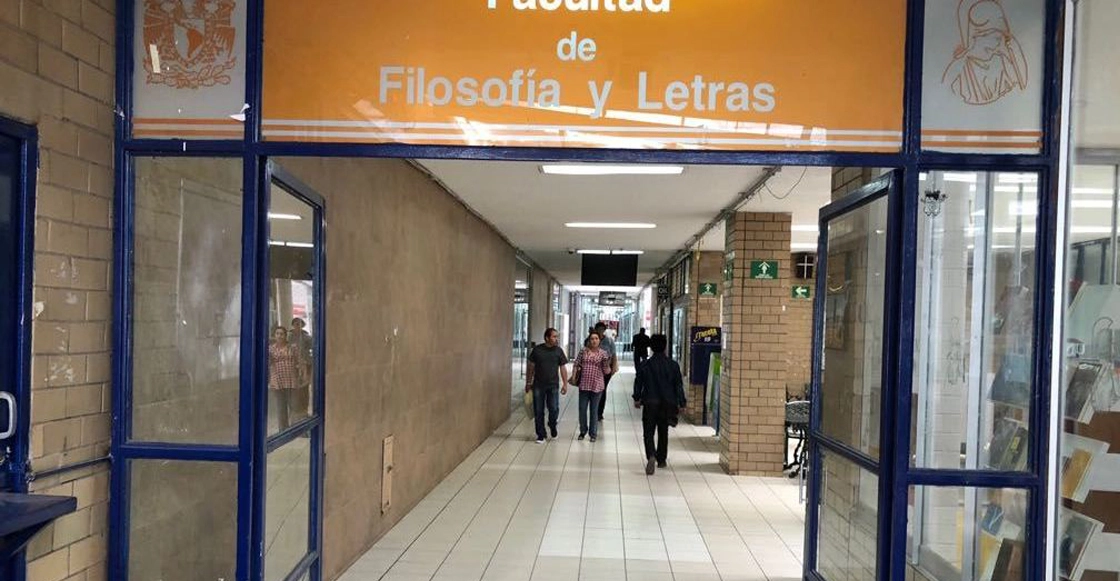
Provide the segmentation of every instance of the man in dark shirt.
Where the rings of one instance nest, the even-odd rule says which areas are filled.
[[[653,353],[651,358],[637,369],[633,395],[635,407],[642,409],[645,452],[647,460],[646,473],[652,475],[656,466],[665,468],[667,461],[668,427],[676,424],[677,415],[680,408],[686,405],[682,374],[679,365],[666,356],[667,338],[662,334],[654,334],[649,341]],[[658,436],[656,447],[653,440],[655,430]]]
[[[545,409],[547,404],[549,415],[548,425],[553,439],[557,437],[557,423],[559,411],[559,396],[565,394],[567,390],[568,375],[566,367],[568,360],[563,350],[558,344],[558,330],[549,327],[544,334],[545,343],[534,347],[529,356],[526,377],[525,392],[533,391],[533,401],[537,444],[544,443],[546,437],[545,424]]]
[[[646,328],[640,328],[639,333],[633,336],[631,344],[634,356],[635,368],[643,362],[649,359],[649,354],[650,338],[646,333]]]

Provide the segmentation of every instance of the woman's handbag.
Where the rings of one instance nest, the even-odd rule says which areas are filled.
[[[582,368],[577,365],[574,369],[573,373],[569,379],[568,384],[577,387],[580,385],[581,374]]]

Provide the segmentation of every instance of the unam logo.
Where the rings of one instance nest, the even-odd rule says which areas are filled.
[[[237,31],[231,20],[237,0],[144,0],[143,37],[146,49],[144,62],[148,83],[191,89],[232,83],[229,71],[234,68],[237,58],[234,53],[236,35]]]

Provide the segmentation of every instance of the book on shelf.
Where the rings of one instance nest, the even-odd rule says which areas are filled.
[[[1093,537],[1103,529],[1103,523],[1069,509],[1063,508],[1061,514],[1059,525],[1059,542],[1057,547],[1060,577],[1073,581],[1079,581],[1084,571],[1084,556],[1087,548]]]
[[[1109,443],[1068,433],[1062,435],[1061,448],[1061,493],[1062,497],[1081,503],[1085,501],[1090,491],[1088,487],[1089,480],[1088,476],[1092,469],[1094,461],[1102,454],[1106,454],[1109,447]]]
[[[995,421],[992,437],[988,446],[988,466],[993,469],[1004,471],[1021,471],[1026,469],[1028,458],[1029,431],[1023,423],[1009,418],[1001,418]]]
[[[1074,421],[1087,424],[1091,421],[1094,414],[1093,398],[1106,373],[1107,368],[1103,362],[1094,360],[1078,360],[1075,366],[1071,364],[1066,393],[1064,414],[1066,418]]]
[[[989,399],[995,402],[1021,408],[1029,408],[1031,397],[1031,376],[1032,366],[1030,358],[1025,354],[1007,353],[1004,357],[998,371],[993,379],[989,394]]]

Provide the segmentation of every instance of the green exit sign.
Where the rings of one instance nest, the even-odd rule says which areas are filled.
[[[699,295],[702,297],[716,297],[718,292],[718,288],[717,283],[711,282],[701,282],[699,285]]]
[[[778,277],[778,261],[751,261],[751,273],[750,278],[757,280],[776,280]]]
[[[792,286],[791,295],[793,299],[810,299],[812,295],[811,291],[811,287],[803,285],[798,285],[796,286]]]

